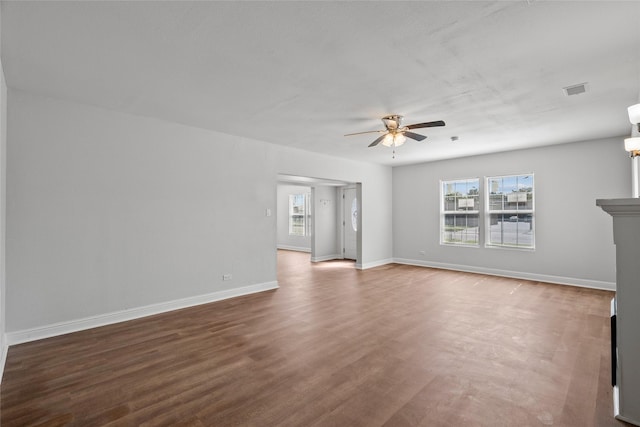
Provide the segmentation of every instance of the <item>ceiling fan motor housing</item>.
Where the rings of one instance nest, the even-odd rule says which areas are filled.
[[[399,129],[402,125],[403,116],[399,115],[390,115],[383,117],[382,120],[386,128],[390,131],[394,130]]]

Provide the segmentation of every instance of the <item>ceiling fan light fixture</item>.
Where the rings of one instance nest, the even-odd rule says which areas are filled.
[[[393,146],[396,147],[400,146],[404,144],[406,140],[406,137],[401,133],[396,133],[394,134],[390,133],[386,135],[385,136],[382,142],[382,145],[389,147]]]
[[[387,130],[379,130],[359,132],[346,134],[345,136],[349,136],[370,133],[377,133],[382,134],[371,143],[368,147],[374,147],[380,144],[387,147],[397,147],[404,144],[408,137],[419,142],[427,138],[426,136],[410,131],[411,129],[426,128],[445,126],[445,122],[441,120],[414,124],[406,126],[402,126],[403,116],[399,115],[388,115],[381,118]]]

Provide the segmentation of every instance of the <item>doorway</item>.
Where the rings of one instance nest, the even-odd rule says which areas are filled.
[[[356,261],[356,268],[360,262],[361,252],[360,248],[361,232],[360,206],[361,208],[360,185],[357,183],[326,179],[277,174],[277,186],[292,185],[298,187],[305,186],[311,189],[309,210],[310,242],[311,262],[320,262],[345,258]],[[278,202],[276,227],[277,247],[281,249],[300,250],[296,245],[286,245],[281,241],[280,234],[284,234],[286,224],[289,219],[287,203],[289,195],[285,192],[280,191],[277,196]]]

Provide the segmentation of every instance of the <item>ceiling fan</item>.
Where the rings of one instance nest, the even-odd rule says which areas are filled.
[[[445,122],[440,120],[436,121],[414,124],[405,126],[402,125],[403,116],[399,115],[386,115],[382,120],[387,130],[367,131],[347,134],[344,136],[349,136],[370,133],[384,133],[382,135],[371,143],[368,147],[374,147],[381,143],[385,146],[390,147],[397,147],[405,143],[407,137],[419,141],[426,139],[428,137],[412,132],[408,131],[412,129],[445,126]]]

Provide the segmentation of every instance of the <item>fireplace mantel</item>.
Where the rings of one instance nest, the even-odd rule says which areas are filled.
[[[640,426],[640,271],[640,198],[629,198],[627,199],[597,199],[596,204],[613,217],[613,228],[614,242],[616,246],[616,295],[615,299],[616,319],[615,338],[616,350],[612,357],[616,364],[616,384],[614,388],[614,410],[616,418]]]

